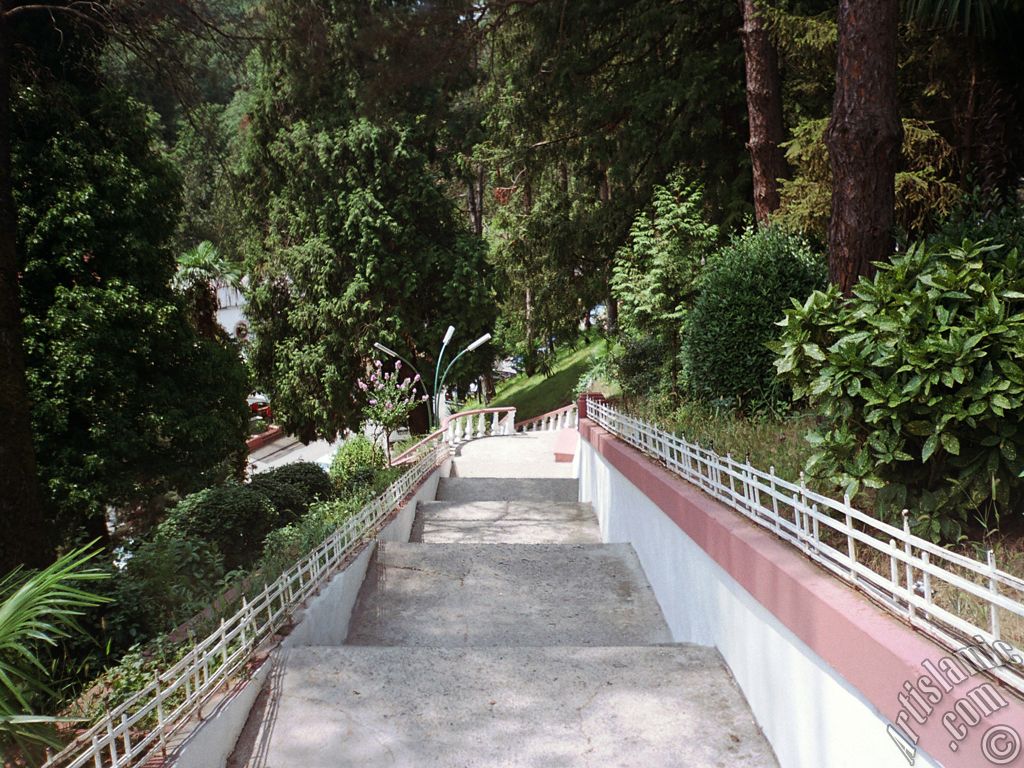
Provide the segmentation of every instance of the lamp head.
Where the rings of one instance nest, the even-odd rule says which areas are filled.
[[[449,325],[447,330],[443,339],[443,345],[447,345],[451,340],[454,334],[455,330],[454,326]]]
[[[468,346],[466,351],[472,351],[478,348],[491,339],[491,333],[487,333],[482,336],[473,342]]]
[[[380,351],[394,358],[398,358],[398,354],[394,351],[378,342],[374,342],[373,346]]]

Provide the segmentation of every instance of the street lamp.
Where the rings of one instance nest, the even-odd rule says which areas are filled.
[[[433,389],[435,398],[438,398],[438,376],[444,353],[447,346],[454,334],[455,330],[454,326],[449,325],[443,338],[442,345],[435,368],[434,385]],[[433,425],[440,428],[440,414],[439,410],[440,406],[439,402],[435,402],[434,412],[437,417],[437,422]]]
[[[426,389],[424,380],[415,367],[407,360],[391,349],[378,342],[374,342],[373,346],[380,351],[405,363],[417,376],[423,390],[427,404],[428,412],[428,422],[433,423],[433,414],[430,396]]]
[[[440,379],[440,385],[442,389],[438,389],[435,385],[435,394],[438,399],[438,403],[435,410],[440,420],[441,403],[443,396],[442,392],[444,381],[451,368],[461,356],[478,348],[491,339],[491,333],[487,333],[477,339],[456,355],[446,368]],[[449,326],[449,332],[446,336],[445,341],[445,345],[449,341],[453,328]]]

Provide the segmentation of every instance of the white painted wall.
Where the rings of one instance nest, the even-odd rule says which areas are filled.
[[[605,542],[632,544],[657,597],[675,641],[717,647],[747,699],[756,718],[784,768],[905,768],[908,764],[886,732],[887,721],[878,710],[753,597],[649,499],[601,456],[586,440],[582,440],[577,454],[580,465],[580,500],[593,503]],[[914,766],[937,766],[919,750]]]
[[[223,768],[231,754],[253,706],[273,666],[272,660],[268,659],[260,666],[251,679],[234,692],[230,697],[222,701],[212,715],[207,717],[186,739],[171,759],[170,764],[177,768]]]

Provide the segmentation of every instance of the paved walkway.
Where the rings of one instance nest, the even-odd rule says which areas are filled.
[[[397,766],[414,768],[604,766],[647,768],[778,765],[716,650],[673,643],[662,613],[630,545],[603,544],[590,506],[578,504],[570,466],[553,462],[553,433],[481,439],[461,446],[451,478],[439,484],[438,501],[420,506],[411,543],[381,546],[363,584],[345,646],[294,648],[283,658],[272,680],[272,702],[260,709],[263,748],[233,764],[265,768],[323,768]]]

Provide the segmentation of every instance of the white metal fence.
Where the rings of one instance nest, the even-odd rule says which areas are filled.
[[[349,555],[356,551],[409,493],[449,455],[449,447],[441,442],[425,455],[383,493],[350,518],[315,549],[250,600],[243,599],[242,607],[232,617],[222,620],[218,629],[197,643],[181,659],[157,676],[151,683],[111,711],[103,720],[86,731],[58,754],[48,759],[43,768],[111,767],[138,766],[158,752],[166,750],[170,739],[194,715],[202,718],[202,710],[221,689],[238,677],[258,646],[281,628],[291,613],[325,582]]]
[[[910,533],[908,514],[904,511],[902,528],[889,525],[854,508],[847,497],[841,502],[775,476],[773,467],[767,472],[717,453],[620,412],[603,402],[587,399],[587,416],[610,432],[663,463],[669,469],[793,545],[836,576],[856,586],[881,605],[955,651],[980,644],[1005,643],[1005,653],[1024,657],[1024,579],[997,568],[993,552],[988,550],[986,563],[945,549]],[[991,673],[1024,694],[1024,676],[1009,665],[991,668]]]

